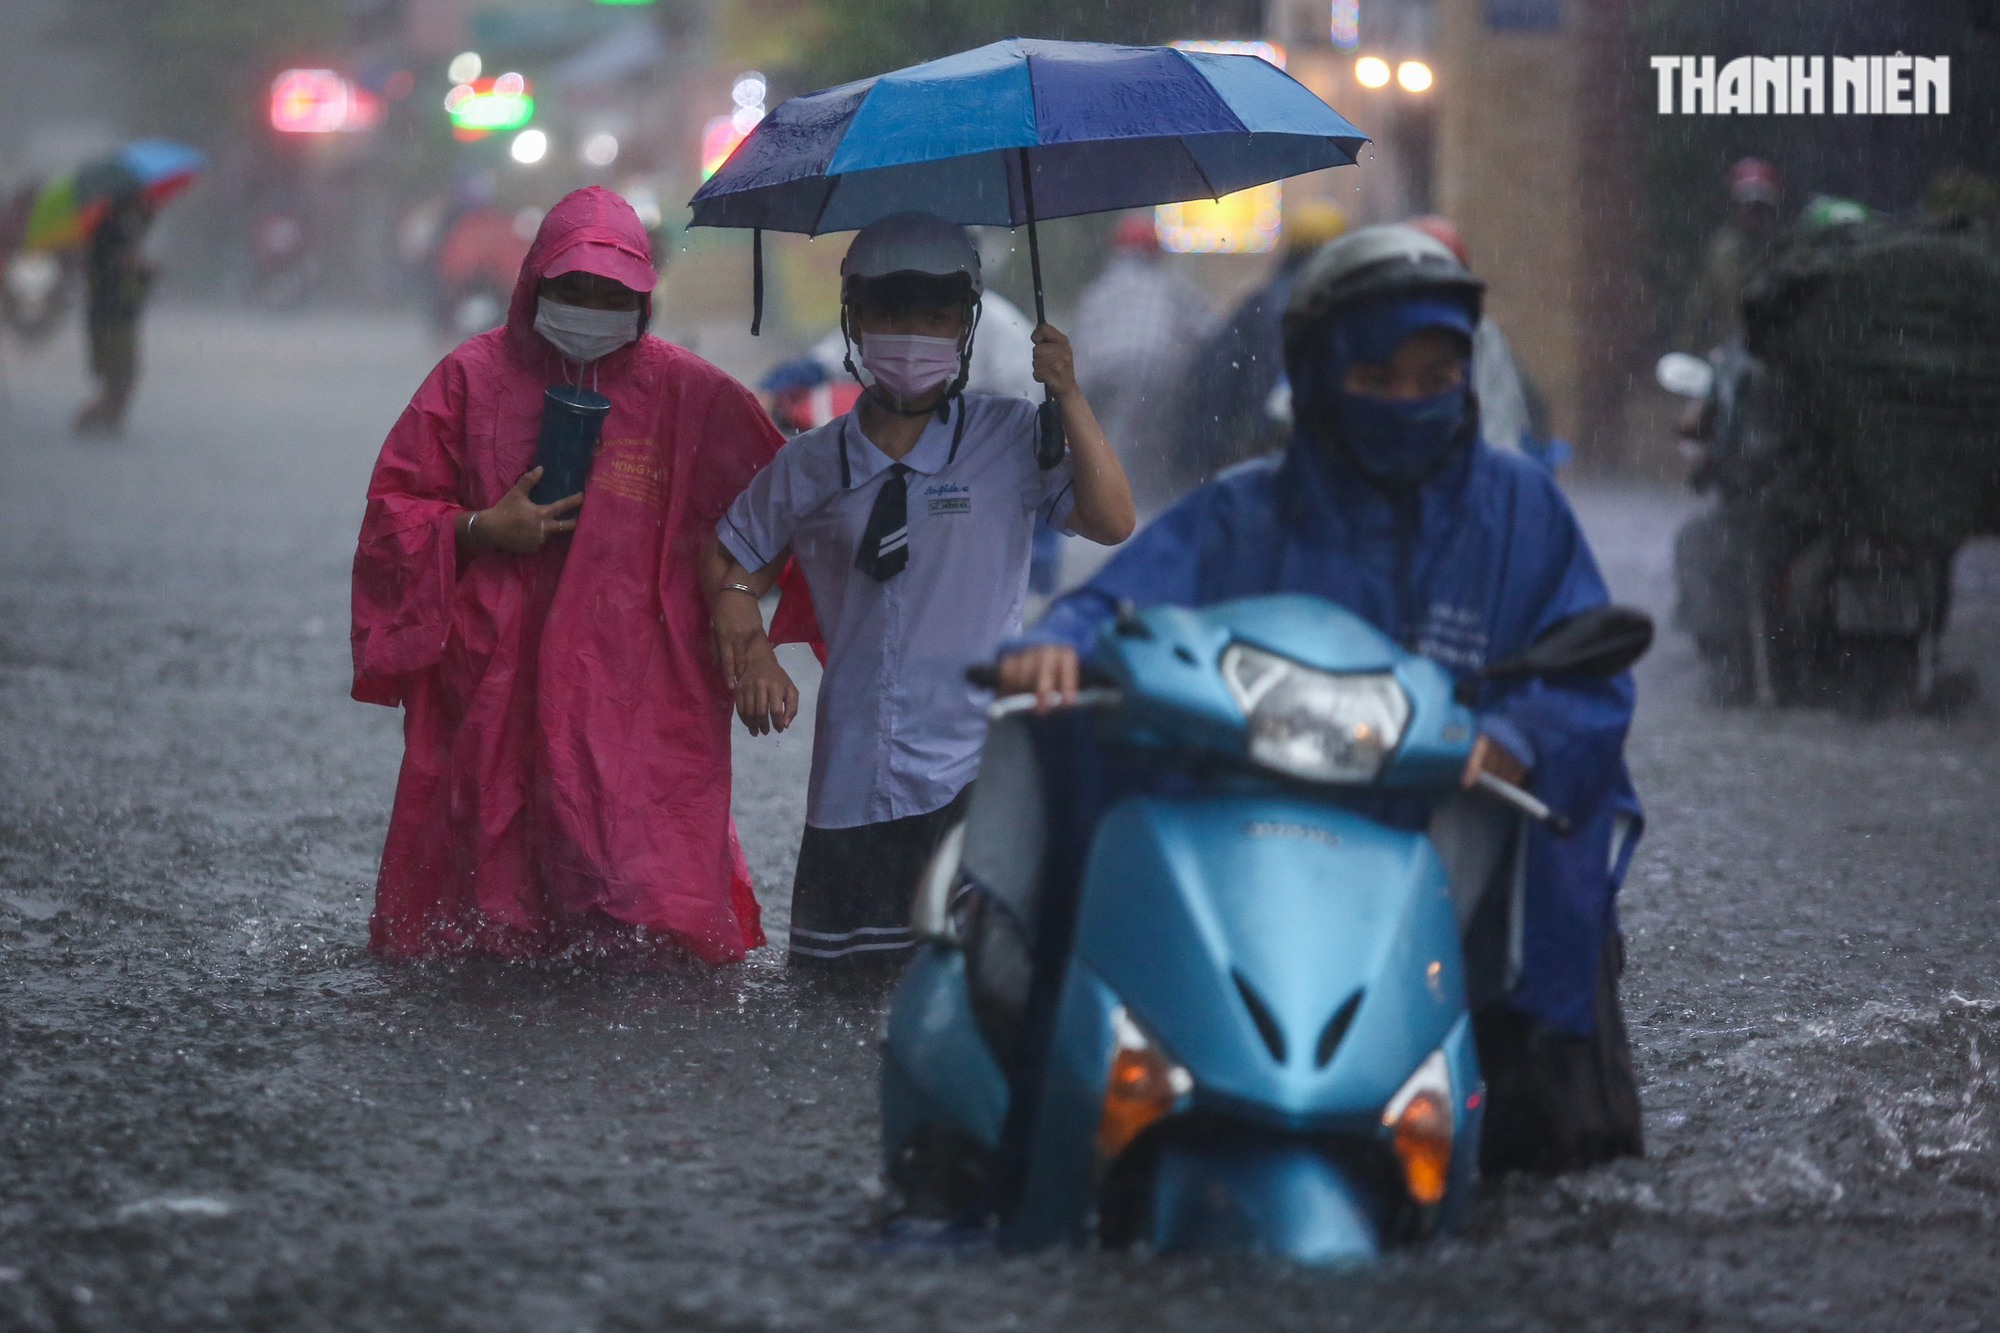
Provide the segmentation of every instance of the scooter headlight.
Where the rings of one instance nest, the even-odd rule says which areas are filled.
[[[1401,739],[1410,711],[1408,696],[1390,673],[1338,674],[1309,668],[1283,657],[1238,643],[1225,651],[1220,663],[1223,677],[1249,722],[1249,757],[1264,766],[1297,777],[1326,782],[1371,782]]]
[[[1096,1147],[1100,1158],[1108,1162],[1118,1157],[1144,1130],[1171,1113],[1193,1089],[1192,1075],[1169,1055],[1120,1005],[1112,1011],[1111,1020],[1115,1045],[1104,1094]]]
[[[1423,1206],[1435,1205],[1444,1198],[1449,1177],[1453,1143],[1452,1089],[1448,1065],[1442,1050],[1430,1054],[1387,1104],[1381,1121],[1392,1135],[1392,1144],[1403,1169],[1407,1189],[1413,1201]]]

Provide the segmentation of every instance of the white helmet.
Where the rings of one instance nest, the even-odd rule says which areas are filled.
[[[1284,345],[1289,359],[1334,309],[1354,302],[1383,296],[1432,295],[1449,298],[1464,305],[1474,326],[1480,320],[1484,283],[1472,275],[1446,245],[1429,234],[1406,224],[1382,224],[1359,228],[1323,245],[1305,263],[1294,282],[1282,320]]]
[[[858,232],[841,264],[843,302],[851,300],[856,284],[905,275],[920,282],[927,277],[940,280],[937,291],[948,300],[978,301],[984,293],[979,252],[964,228],[935,215],[922,212],[904,212],[883,217]]]

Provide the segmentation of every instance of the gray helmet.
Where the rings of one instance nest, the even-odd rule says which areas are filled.
[[[867,225],[856,235],[841,265],[843,299],[851,299],[857,284],[899,277],[936,280],[940,290],[956,290],[968,301],[978,301],[984,293],[979,252],[964,227],[923,211],[892,214]]]
[[[1363,227],[1324,245],[1305,263],[1292,287],[1282,323],[1285,354],[1288,364],[1307,338],[1336,308],[1375,297],[1418,294],[1453,297],[1463,301],[1475,325],[1480,317],[1484,283],[1474,277],[1443,243],[1416,228],[1400,224]]]

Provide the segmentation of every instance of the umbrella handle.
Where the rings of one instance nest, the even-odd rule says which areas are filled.
[[[1019,152],[1023,200],[1027,219],[1034,303],[1037,327],[1046,323],[1044,291],[1029,152],[1024,147]],[[1036,462],[1042,470],[1052,469],[1061,462],[1067,448],[1066,432],[1060,408],[1045,389],[1045,397],[1037,412]]]
[[[1036,462],[1042,470],[1051,469],[1061,462],[1067,450],[1067,436],[1060,406],[1053,400],[1047,397],[1037,408]]]

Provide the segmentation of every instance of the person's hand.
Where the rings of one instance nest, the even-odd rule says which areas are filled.
[[[1045,712],[1059,702],[1065,705],[1075,702],[1079,682],[1079,657],[1072,647],[1058,645],[1038,645],[1014,652],[1002,658],[998,664],[999,694],[1006,695],[1032,693],[1037,696],[1037,712]]]
[[[759,736],[787,730],[797,716],[799,695],[795,684],[777,661],[770,645],[765,641],[759,649],[753,650],[735,689],[737,711],[750,733]]]
[[[582,494],[565,497],[547,505],[536,504],[528,494],[543,475],[543,468],[537,466],[527,473],[491,508],[478,512],[468,533],[471,545],[489,547],[521,555],[532,555],[542,550],[548,538],[573,531],[576,525],[575,511],[582,502]]]
[[[1468,790],[1476,787],[1481,773],[1486,772],[1514,786],[1521,786],[1527,777],[1527,769],[1513,753],[1484,734],[1478,736],[1461,779],[1461,786]]]
[[[767,655],[770,651],[758,599],[739,591],[725,588],[715,594],[711,612],[713,648],[728,687],[733,691],[738,688],[748,669],[754,651],[761,645]]]
[[[1062,398],[1076,390],[1073,349],[1067,336],[1051,325],[1043,323],[1033,331],[1033,373],[1036,380],[1046,386],[1052,397]]]

